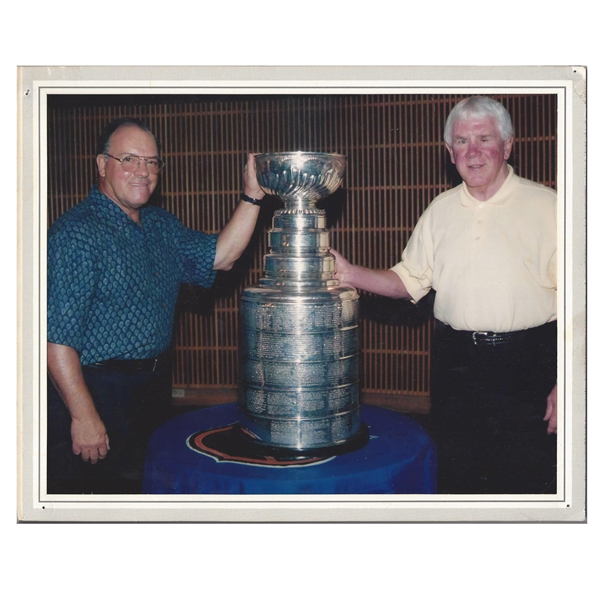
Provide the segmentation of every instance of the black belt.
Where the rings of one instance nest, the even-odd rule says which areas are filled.
[[[554,326],[554,322],[534,328],[509,332],[466,331],[462,330],[456,330],[438,320],[436,323],[439,331],[444,335],[450,335],[454,337],[467,340],[475,346],[482,346],[486,347],[493,346],[501,346],[521,341],[526,338],[541,332],[543,328]]]
[[[87,365],[86,367],[100,370],[104,370],[108,372],[132,373],[137,372],[145,372],[149,371],[153,372],[167,364],[169,357],[169,353],[164,353],[154,358],[131,360],[126,360],[112,359]]]

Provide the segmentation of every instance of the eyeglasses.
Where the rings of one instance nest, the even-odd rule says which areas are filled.
[[[155,174],[162,170],[165,166],[165,163],[161,159],[152,157],[152,158],[141,157],[133,155],[128,155],[122,158],[118,158],[107,153],[103,153],[107,156],[116,160],[120,163],[123,170],[128,173],[136,170],[141,164],[144,161],[149,172]]]

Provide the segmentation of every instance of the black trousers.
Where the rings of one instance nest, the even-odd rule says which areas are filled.
[[[149,370],[128,373],[83,366],[84,377],[98,412],[107,430],[110,446],[107,457],[94,465],[84,462],[81,457],[73,454],[70,430],[71,422],[70,415],[52,383],[48,379],[48,404],[47,433],[48,437],[47,480],[47,491],[51,494],[141,494],[144,461],[147,443],[151,433],[171,416],[171,370],[168,364],[154,371]]]
[[[546,409],[546,399],[556,382],[557,358],[557,331],[555,322],[529,330],[521,337],[500,345],[475,345],[469,334],[459,333],[438,322],[432,352],[431,412],[432,434],[438,446],[438,494],[556,494],[556,435],[547,433],[547,422],[543,420]]]

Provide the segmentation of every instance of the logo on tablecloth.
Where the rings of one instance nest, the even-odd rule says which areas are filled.
[[[208,456],[219,462],[232,462],[265,467],[298,467],[319,464],[332,460],[336,456],[324,455],[319,456],[300,453],[262,446],[254,441],[251,434],[237,425],[236,424],[195,433],[188,438],[187,443],[189,448]]]

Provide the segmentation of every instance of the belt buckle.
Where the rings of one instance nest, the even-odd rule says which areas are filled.
[[[472,333],[472,340],[474,345],[477,346],[479,345],[477,340],[477,336],[479,335],[484,337],[485,338],[489,337],[490,333],[488,332],[479,332],[475,331],[473,332]],[[495,345],[495,340],[492,339],[492,345]],[[485,345],[485,341],[484,343],[481,345]]]

